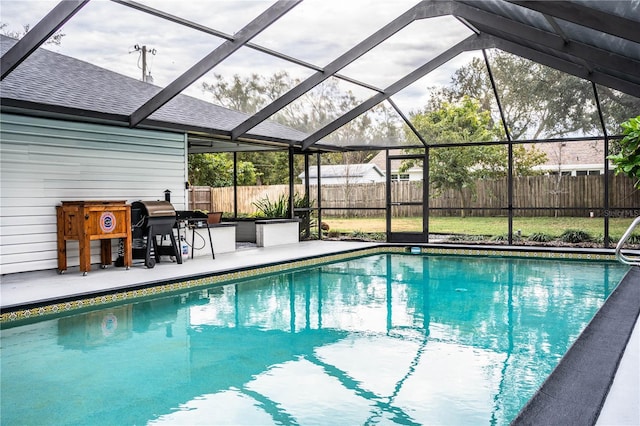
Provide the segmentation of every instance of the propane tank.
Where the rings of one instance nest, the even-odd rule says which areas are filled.
[[[186,241],[184,236],[180,236],[180,248],[183,261],[187,260],[188,259],[189,253],[189,247]]]

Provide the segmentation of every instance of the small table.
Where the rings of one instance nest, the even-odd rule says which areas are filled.
[[[90,245],[92,240],[101,240],[101,267],[104,268],[112,262],[111,247],[111,238],[121,238],[124,242],[124,265],[128,270],[132,263],[131,209],[125,201],[118,200],[116,201],[62,201],[62,205],[56,206],[57,216],[57,238],[58,260],[58,272],[63,273],[67,268],[66,241],[71,240],[79,240],[79,251],[80,269],[85,276],[91,270],[91,260]]]
[[[208,234],[211,250],[212,258],[215,259],[215,255],[212,240],[211,233],[208,221],[208,214],[198,211],[176,211],[177,221],[185,223],[189,226],[190,225],[192,231],[191,252],[191,258],[194,258],[194,246],[196,229],[206,227]]]

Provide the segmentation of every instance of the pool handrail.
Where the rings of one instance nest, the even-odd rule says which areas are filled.
[[[622,237],[619,241],[616,247],[615,252],[616,259],[620,262],[624,264],[635,266],[640,266],[640,257],[631,257],[627,256],[621,252],[622,247],[626,241],[631,235],[636,226],[640,225],[640,216],[633,221],[629,227],[625,232]]]

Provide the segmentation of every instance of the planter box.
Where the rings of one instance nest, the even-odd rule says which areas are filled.
[[[269,219],[247,218],[239,218],[229,222],[223,220],[220,224],[233,223],[236,225],[236,242],[246,242],[255,243],[260,247],[282,244],[287,244],[295,242],[299,242],[299,219],[285,219],[277,218]]]
[[[291,244],[299,242],[299,229],[300,219],[272,219],[270,220],[258,220],[255,222],[256,230],[256,242],[258,247],[266,247],[287,244]]]

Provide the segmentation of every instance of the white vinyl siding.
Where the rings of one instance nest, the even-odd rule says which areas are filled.
[[[4,274],[18,272],[57,268],[56,227],[56,207],[62,200],[125,200],[130,203],[137,200],[162,200],[166,189],[171,190],[171,201],[177,210],[184,209],[186,204],[186,134],[143,130],[95,124],[38,118],[9,114],[0,114],[0,273]],[[78,265],[78,243],[71,240],[68,244],[68,266]],[[99,261],[99,251],[96,247],[92,252],[92,262]]]

